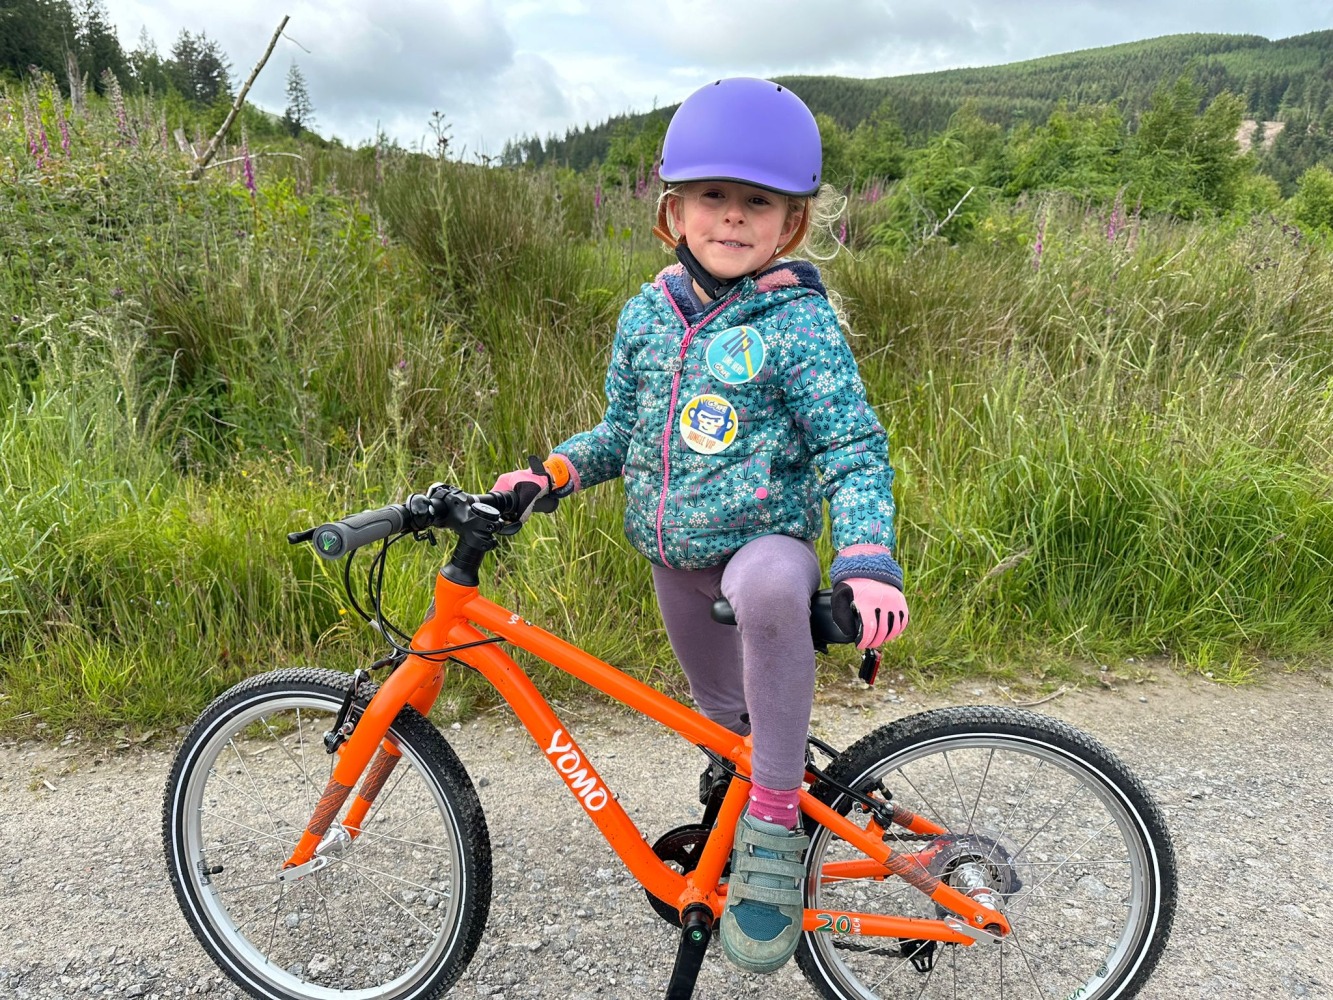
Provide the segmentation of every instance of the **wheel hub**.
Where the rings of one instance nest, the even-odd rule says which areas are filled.
[[[1014,847],[999,832],[982,829],[971,834],[953,837],[936,854],[930,865],[931,873],[948,884],[967,894],[988,893],[1006,899],[1021,889],[1022,883],[1013,860]]]

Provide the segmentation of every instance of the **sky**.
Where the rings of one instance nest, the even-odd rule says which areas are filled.
[[[431,113],[439,111],[448,125],[450,155],[472,160],[499,155],[508,139],[556,135],[619,115],[676,104],[698,87],[722,76],[834,75],[873,78],[960,67],[996,65],[1047,55],[1173,34],[1196,32],[1254,34],[1274,40],[1333,27],[1333,7],[1328,0],[910,0],[408,0],[293,0],[282,6],[267,0],[103,0],[126,52],[138,48],[144,31],[165,58],[182,29],[216,40],[230,59],[234,84],[239,87],[258,60],[285,12],[291,17],[248,100],[277,114],[285,109],[288,70],[297,64],[315,110],[315,130],[356,147],[382,132],[407,147],[435,148]]]

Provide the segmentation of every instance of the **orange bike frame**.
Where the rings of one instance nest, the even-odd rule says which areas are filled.
[[[747,781],[733,781],[694,871],[683,875],[657,856],[557,715],[520,666],[495,643],[455,650],[449,656],[479,671],[500,693],[615,852],[650,894],[680,909],[702,903],[720,916],[726,888],[718,884],[731,850],[735,825],[745,805]],[[433,609],[412,639],[412,649],[434,650],[476,643],[498,636],[732,762],[741,776],[750,774],[750,742],[621,671],[479,595],[478,589],[455,583],[438,574]],[[446,658],[410,654],[385,680],[340,748],[330,781],[286,867],[306,866],[358,782],[362,783],[343,820],[343,828],[355,838],[375,797],[401,754],[387,731],[405,704],[427,716],[443,685]],[[864,830],[803,790],[799,797],[803,812],[866,855],[864,860],[833,863],[825,867],[822,878],[904,878],[972,928],[1010,929],[1005,917],[927,873],[921,855],[897,853],[881,839],[882,829],[873,822]],[[806,909],[804,929],[972,944],[976,938],[940,920]],[[916,833],[943,834],[948,830],[910,813],[896,812],[894,820]]]

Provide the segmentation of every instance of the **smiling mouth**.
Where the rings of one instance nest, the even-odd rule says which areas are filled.
[[[748,249],[750,244],[729,240],[717,240],[716,243],[725,247],[736,249]]]

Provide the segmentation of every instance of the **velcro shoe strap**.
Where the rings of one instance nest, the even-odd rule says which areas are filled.
[[[807,835],[774,835],[745,826],[741,828],[738,837],[739,842],[752,847],[786,855],[798,856],[810,843]]]
[[[733,881],[729,883],[728,896],[737,900],[746,900],[780,906],[804,907],[802,892],[794,887],[788,888],[773,888],[757,885],[743,881]]]
[[[762,874],[782,876],[795,880],[803,879],[804,873],[804,864],[794,860],[749,856],[742,859],[733,867],[743,875]]]

